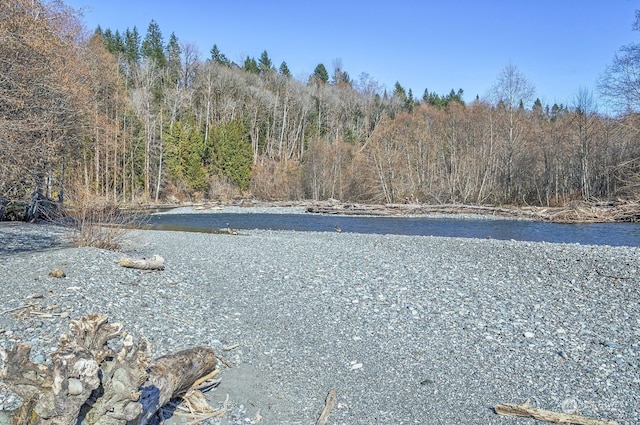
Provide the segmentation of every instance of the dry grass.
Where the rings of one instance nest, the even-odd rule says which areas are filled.
[[[81,192],[72,198],[70,204],[65,209],[65,216],[73,229],[72,238],[74,245],[81,247],[92,247],[110,250],[118,250],[125,235],[130,228],[139,227],[145,222],[143,215],[126,210],[118,203],[90,197]]]

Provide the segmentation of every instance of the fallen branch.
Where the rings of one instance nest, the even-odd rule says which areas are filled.
[[[164,258],[158,255],[154,255],[149,259],[138,259],[122,258],[116,262],[122,267],[131,268],[145,270],[164,270]]]
[[[598,269],[595,269],[596,273],[601,276],[604,277],[614,279],[627,280],[632,278],[632,276],[627,276],[613,275],[607,274]]]
[[[223,346],[222,350],[225,351],[231,351],[239,347],[241,345],[236,343],[228,346]]]
[[[511,416],[527,417],[542,421],[564,424],[587,425],[618,425],[616,421],[594,419],[575,414],[568,414],[555,412],[531,407],[529,400],[520,405],[508,404],[495,405],[494,409],[497,414]]]
[[[328,393],[325,400],[325,404],[316,422],[316,425],[325,425],[334,406],[336,401],[336,389],[331,389]]]

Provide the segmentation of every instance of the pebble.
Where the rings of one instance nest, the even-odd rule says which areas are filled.
[[[32,360],[34,364],[40,364],[44,363],[46,359],[44,355],[42,354],[38,354],[34,356]]]

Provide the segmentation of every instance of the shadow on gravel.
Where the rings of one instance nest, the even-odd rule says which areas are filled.
[[[0,222],[0,257],[27,252],[41,251],[49,249],[70,246],[70,244],[64,235],[64,229],[58,226],[48,224],[34,223],[10,222]]]

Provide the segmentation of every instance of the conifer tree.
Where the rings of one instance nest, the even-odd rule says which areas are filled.
[[[282,75],[286,77],[291,77],[291,73],[285,61],[283,61],[280,66],[278,71],[280,75]]]
[[[258,66],[261,73],[265,74],[271,71],[273,71],[273,65],[271,59],[270,59],[266,50],[264,50],[261,55],[258,62]]]
[[[173,86],[177,86],[180,78],[181,70],[181,49],[176,36],[172,31],[166,50],[167,66],[169,81]]]
[[[244,63],[243,69],[247,72],[251,73],[258,74],[260,73],[260,69],[255,59],[251,57],[247,56]]]
[[[135,71],[139,66],[141,58],[140,48],[141,44],[141,38],[136,26],[135,25],[131,31],[128,27],[125,31],[123,36],[119,37],[121,41],[121,49],[122,57],[120,61],[120,69],[125,76],[128,84],[133,83],[134,75]],[[116,36],[120,35],[116,30]]]
[[[116,30],[112,40],[111,44],[108,49],[111,53],[124,53],[125,51],[125,43],[123,38],[119,30]]]
[[[213,145],[211,156],[211,162],[215,171],[219,175],[227,178],[241,190],[245,191],[248,189],[251,178],[252,152],[251,145],[248,140],[248,133],[241,119],[237,119],[232,121],[222,124],[215,128],[212,135]]]
[[[216,63],[224,65],[230,65],[230,61],[229,60],[220,50],[217,45],[215,43],[210,51],[211,56],[210,60]]]
[[[394,90],[392,96],[397,96],[403,98],[403,99],[406,98],[406,92],[403,86],[397,81],[396,82],[394,86]]]
[[[541,114],[543,109],[542,104],[539,98],[536,98],[535,102],[534,100],[533,111],[539,114]]]
[[[183,119],[176,122],[165,137],[166,149],[166,164],[170,177],[178,185],[186,185],[190,191],[203,190],[206,186],[206,171],[203,166],[202,161],[203,137],[198,129],[192,113],[188,113]]]
[[[153,19],[149,25],[147,32],[141,46],[141,52],[143,57],[152,61],[158,68],[162,68],[166,67],[167,61],[164,51],[163,37],[159,26]]]
[[[412,112],[415,105],[415,103],[412,91],[413,90],[409,89],[405,102],[406,108],[409,112]]]
[[[314,82],[324,83],[328,83],[329,79],[329,75],[326,68],[323,63],[319,63],[314,70],[313,74],[311,76],[310,80]]]
[[[405,90],[403,86],[398,82],[396,82],[394,86],[394,90],[392,95],[393,97],[398,99],[403,103],[405,103],[407,99],[407,95]]]
[[[141,58],[140,47],[141,43],[141,39],[138,31],[135,25],[132,30],[126,29],[125,33],[124,44],[124,55],[126,60],[131,64],[137,64]]]

